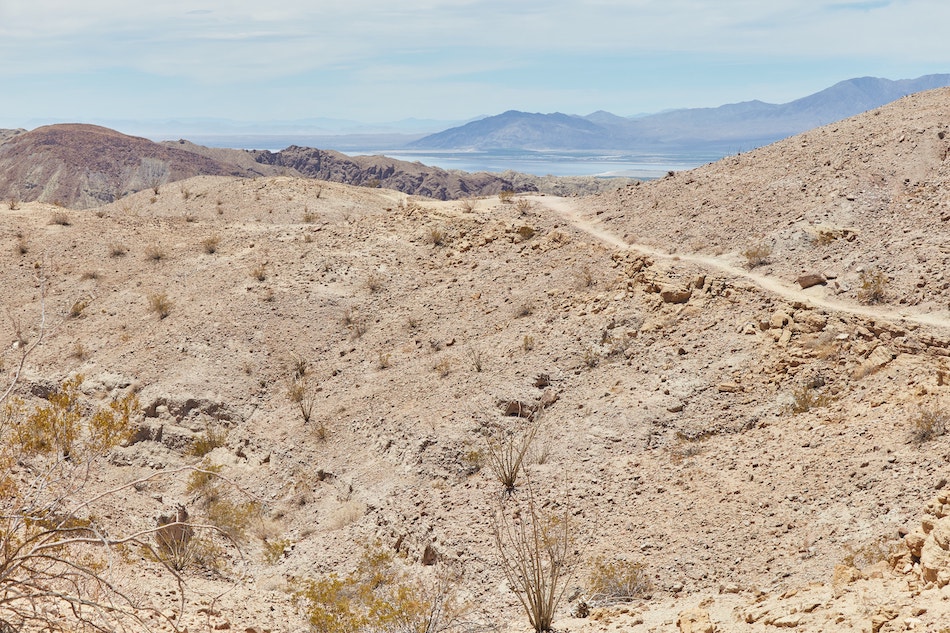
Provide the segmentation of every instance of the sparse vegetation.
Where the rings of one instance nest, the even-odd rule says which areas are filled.
[[[374,272],[369,275],[366,280],[366,288],[372,293],[376,293],[383,289],[385,282],[385,278],[379,273]]]
[[[748,247],[742,254],[748,268],[754,268],[768,263],[772,252],[772,247],[765,243],[761,243]]]
[[[515,206],[520,215],[526,215],[530,210],[532,205],[531,205],[530,201],[525,198],[519,198]]]
[[[16,197],[10,197],[8,201],[8,206],[9,210],[19,210],[20,206],[20,200]]]
[[[227,433],[226,429],[210,425],[196,438],[195,438],[190,447],[188,452],[192,455],[199,457],[203,457],[218,447],[224,446],[227,439]]]
[[[167,258],[167,255],[164,249],[159,245],[150,245],[145,248],[144,254],[147,260],[155,262],[159,262]]]
[[[119,243],[112,243],[109,247],[109,251],[110,257],[115,258],[121,257],[126,255],[128,251],[127,247],[123,244]]]
[[[499,193],[498,197],[501,202],[507,204],[511,203],[514,197],[515,193],[512,189],[504,189]]]
[[[19,236],[17,240],[15,248],[15,252],[20,255],[26,255],[29,251],[29,244],[24,236]]]
[[[613,560],[598,556],[591,564],[587,585],[587,601],[592,605],[597,606],[625,602],[644,597],[652,590],[652,582],[643,564],[626,560]]]
[[[432,576],[422,577],[410,574],[389,551],[377,544],[365,550],[356,570],[344,577],[330,574],[318,580],[309,580],[302,583],[295,595],[297,603],[315,633],[354,633],[362,631],[385,631],[415,633],[441,633],[460,629],[467,606],[458,596],[457,589],[459,574],[451,567],[440,563]]]
[[[49,224],[54,225],[66,226],[70,226],[70,220],[68,214],[64,211],[56,211],[50,216]]]
[[[250,276],[254,279],[260,282],[265,281],[267,276],[266,269],[266,264],[263,262],[259,262],[252,267],[249,272]]]
[[[302,419],[305,424],[309,423],[311,419],[319,388],[311,383],[307,378],[302,377],[293,379],[288,386],[287,391],[288,398],[296,407]]]
[[[466,351],[466,354],[471,362],[476,372],[480,373],[483,369],[483,355],[480,349],[472,344],[468,344]]]
[[[502,486],[504,492],[509,495],[515,490],[527,455],[540,426],[539,421],[533,420],[526,426],[520,429],[500,429],[493,435],[487,438],[485,444],[485,460],[493,476]]]
[[[806,412],[814,408],[824,407],[834,401],[834,397],[810,385],[800,385],[793,390],[791,403],[788,406],[789,411],[794,414],[798,414]]]
[[[148,299],[150,311],[158,315],[159,319],[164,319],[169,315],[173,305],[166,293],[162,292],[163,293],[154,293],[149,295]]]
[[[911,439],[913,443],[919,445],[946,434],[950,417],[947,413],[939,409],[933,408],[921,408],[911,420]]]
[[[205,238],[201,241],[202,250],[207,254],[212,254],[216,253],[219,247],[220,241],[220,237],[216,234],[214,234]]]
[[[859,275],[859,282],[860,286],[857,291],[857,296],[860,302],[867,304],[881,303],[885,301],[887,288],[889,283],[887,276],[878,268],[863,270]]]
[[[68,318],[80,318],[83,314],[88,305],[88,301],[85,299],[79,299],[73,303],[68,312]]]
[[[434,366],[433,369],[441,378],[446,378],[451,372],[451,362],[447,359],[443,359]]]
[[[434,246],[440,246],[444,244],[446,236],[444,231],[438,227],[430,227],[427,236],[428,242]]]
[[[493,533],[500,565],[509,585],[523,607],[532,628],[537,632],[553,630],[554,614],[568,587],[577,563],[577,542],[576,529],[565,503],[560,511],[543,512],[529,487],[526,499],[519,503],[513,503],[515,509],[507,511],[503,504],[493,515]]]
[[[362,337],[365,334],[367,327],[366,321],[358,311],[352,308],[350,308],[344,311],[342,319],[343,325],[351,332],[351,336],[355,339]]]

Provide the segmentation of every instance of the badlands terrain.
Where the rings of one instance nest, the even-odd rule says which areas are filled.
[[[950,380],[950,282],[948,264],[950,89],[909,96],[884,108],[689,172],[592,196],[562,198],[534,193],[446,201],[292,176],[205,175],[164,183],[89,209],[14,200],[0,208],[0,290],[7,336],[1,377],[11,382],[25,342],[36,342],[45,304],[44,337],[28,357],[16,391],[34,403],[65,379],[81,373],[83,398],[90,403],[134,391],[142,406],[133,440],[113,450],[93,486],[102,490],[192,464],[215,468],[261,508],[261,524],[237,549],[224,544],[217,561],[196,560],[181,571],[188,602],[177,616],[182,587],[150,557],[133,555],[115,572],[144,605],[172,611],[171,621],[147,620],[157,630],[301,631],[308,625],[291,592],[307,580],[350,575],[369,546],[393,553],[405,575],[424,580],[451,567],[465,630],[527,631],[528,621],[500,568],[491,519],[499,506],[525,501],[529,486],[539,508],[569,517],[578,558],[553,626],[569,631],[941,631],[950,628],[949,439],[942,434]],[[198,524],[208,521],[185,472],[124,489],[95,511],[123,531],[148,530],[182,503]],[[507,496],[486,463],[487,438],[529,426],[525,411],[537,412],[538,428],[517,489]],[[649,586],[625,602],[605,604],[592,599],[591,581],[607,560],[641,565]],[[291,397],[295,378],[313,390],[309,422]]]

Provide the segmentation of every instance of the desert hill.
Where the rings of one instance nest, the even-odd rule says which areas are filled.
[[[143,405],[134,441],[114,450],[94,486],[101,489],[197,463],[215,467],[260,502],[267,522],[246,539],[243,559],[224,543],[219,566],[199,558],[182,572],[189,599],[181,624],[191,629],[299,631],[307,628],[288,591],[295,581],[351,573],[368,542],[394,554],[407,573],[426,580],[442,565],[452,566],[470,625],[523,632],[526,620],[499,568],[490,517],[500,505],[524,502],[524,482],[507,499],[486,460],[487,439],[527,428],[523,412],[540,411],[540,425],[524,469],[543,509],[568,513],[581,561],[554,625],[576,631],[780,631],[942,630],[949,618],[950,559],[942,558],[950,438],[942,434],[950,368],[950,323],[942,280],[948,91],[911,96],[874,112],[742,156],[613,193],[573,199],[531,194],[446,201],[296,177],[202,176],[129,195],[97,209],[68,210],[35,201],[0,209],[2,300],[11,342],[2,349],[3,379],[10,381],[24,341],[37,341],[43,303],[49,323],[16,391],[36,403],[65,377],[79,373],[88,405],[135,391]],[[94,514],[128,530],[145,529],[181,503],[206,522],[200,494],[172,475],[130,488]],[[621,605],[597,604],[581,618],[600,559],[641,564],[651,586]],[[154,561],[136,555],[133,572],[118,576],[146,603],[174,610],[179,590]],[[884,271],[884,293],[872,304],[857,293],[862,268]],[[290,397],[295,376],[316,387],[308,422]],[[810,271],[832,279],[804,290],[794,281]],[[755,267],[745,252],[763,243],[771,249]],[[216,438],[203,458],[194,452]]]
[[[614,188],[621,182],[587,177],[567,178],[539,177],[511,172],[503,174],[453,172],[381,156],[347,156],[338,152],[293,146],[276,153],[202,147],[184,140],[159,143],[96,126],[81,124],[56,124],[29,131],[9,130],[0,135],[0,197],[5,200],[40,201],[83,210],[115,201],[131,193],[200,175],[226,175],[252,178],[279,175],[301,176],[362,186],[383,187],[444,200],[480,195],[493,195],[505,190],[539,191],[564,195],[593,193]]]

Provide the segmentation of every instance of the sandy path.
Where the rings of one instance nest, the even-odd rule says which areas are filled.
[[[533,196],[532,200],[557,214],[580,230],[615,248],[635,251],[657,259],[675,260],[693,263],[705,268],[720,271],[738,278],[748,279],[763,289],[790,300],[807,304],[817,308],[877,319],[910,322],[950,329],[950,319],[947,315],[934,313],[915,313],[908,311],[897,311],[879,307],[857,305],[818,295],[802,289],[797,284],[760,274],[735,265],[722,258],[684,253],[666,253],[644,244],[628,243],[621,237],[585,218],[573,199],[544,196]]]

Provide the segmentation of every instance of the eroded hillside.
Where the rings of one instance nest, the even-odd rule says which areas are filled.
[[[934,561],[901,537],[920,532],[926,506],[947,484],[948,438],[920,436],[918,421],[946,407],[950,328],[894,318],[892,305],[866,306],[830,285],[790,293],[749,276],[740,255],[754,233],[773,245],[769,262],[752,272],[787,283],[822,261],[847,280],[846,260],[889,267],[888,303],[904,295],[903,266],[940,249],[941,234],[918,223],[943,206],[938,167],[912,181],[933,196],[904,198],[882,249],[875,214],[844,210],[846,195],[819,218],[799,209],[802,184],[846,192],[878,168],[852,159],[833,177],[795,173],[795,185],[774,191],[774,174],[809,163],[813,134],[761,151],[740,192],[730,161],[609,196],[573,200],[538,196],[444,202],[305,179],[200,177],[134,195],[95,210],[71,211],[34,202],[0,210],[2,294],[10,339],[35,340],[44,296],[49,325],[17,390],[31,402],[76,372],[89,402],[134,390],[143,409],[134,441],[113,451],[101,487],[192,464],[213,466],[260,502],[267,523],[224,568],[196,563],[183,571],[190,598],[182,625],[200,627],[298,631],[305,625],[287,590],[295,580],[350,574],[368,543],[398,555],[405,572],[425,578],[440,564],[459,570],[458,587],[470,608],[465,621],[523,631],[526,621],[499,568],[491,516],[506,499],[486,462],[486,437],[527,426],[524,411],[540,411],[540,425],[524,471],[541,506],[570,515],[581,563],[555,619],[557,628],[676,631],[865,630],[916,626],[937,631],[950,613]],[[144,529],[182,503],[203,520],[201,499],[183,476],[130,488],[108,512],[127,529]],[[627,605],[595,608],[584,618],[570,616],[589,595],[589,573],[598,558],[640,563],[653,586]],[[914,118],[927,109],[913,99],[840,126],[889,139],[895,122],[942,140]],[[174,585],[144,556],[124,580],[164,609],[176,605]],[[801,235],[820,218],[857,235],[816,246]],[[671,200],[700,186],[720,215],[688,217],[693,211]],[[777,196],[755,216],[725,213],[744,196]],[[289,394],[304,376],[314,395],[308,423]],[[685,256],[644,253],[623,244],[632,238]],[[10,378],[19,350],[6,346],[3,377]],[[922,528],[931,533],[946,513],[938,503]],[[192,448],[214,436],[218,446],[200,458]],[[812,304],[825,294],[856,311]],[[902,185],[908,163],[899,161],[893,172]],[[940,310],[930,297],[912,308]],[[524,500],[524,479],[512,498]]]

